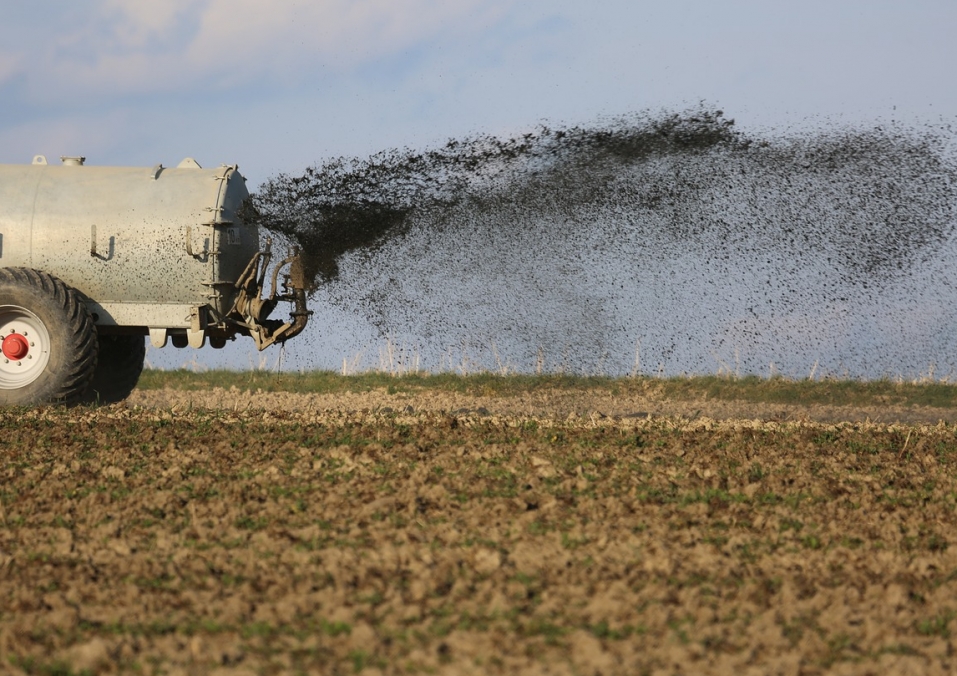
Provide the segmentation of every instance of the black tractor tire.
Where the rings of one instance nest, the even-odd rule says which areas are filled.
[[[100,335],[98,364],[89,387],[84,397],[84,403],[107,405],[125,400],[135,388],[144,367],[146,348],[144,335]]]
[[[0,406],[28,406],[54,403],[71,404],[78,403],[84,395],[96,369],[98,352],[97,336],[94,322],[81,294],[61,280],[47,273],[27,268],[0,268],[0,385]]]

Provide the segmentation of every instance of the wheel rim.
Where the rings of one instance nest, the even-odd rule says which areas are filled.
[[[30,384],[42,375],[49,361],[50,335],[43,322],[34,314],[25,308],[9,306],[0,306],[0,383],[0,389],[18,389]]]

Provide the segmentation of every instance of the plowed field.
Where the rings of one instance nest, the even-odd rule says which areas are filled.
[[[479,407],[365,406],[237,405],[253,395],[137,393],[128,405],[99,409],[0,410],[0,673],[287,674],[818,674],[955,673],[954,633],[957,628],[957,428],[946,424],[740,420],[637,414],[530,415]]]

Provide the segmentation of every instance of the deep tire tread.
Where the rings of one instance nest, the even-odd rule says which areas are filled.
[[[138,335],[110,335],[98,337],[99,350],[97,366],[89,386],[84,396],[83,402],[100,405],[116,403],[125,400],[136,386],[144,367],[146,351],[145,337]]]
[[[0,268],[0,282],[6,281],[22,287],[36,289],[52,300],[66,321],[69,337],[65,348],[76,357],[60,380],[60,384],[54,391],[46,393],[45,399],[52,403],[75,403],[81,400],[90,382],[97,365],[98,350],[97,335],[94,322],[85,304],[83,295],[53,275],[30,268]]]

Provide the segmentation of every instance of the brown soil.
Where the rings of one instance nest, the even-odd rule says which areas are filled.
[[[780,422],[773,409],[748,420],[716,420],[691,407],[664,417],[633,402],[569,399],[562,392],[512,400],[446,395],[341,395],[332,400],[295,394],[137,392],[127,406],[0,412],[0,673],[274,674],[291,673],[817,674],[952,673],[957,669],[952,632],[957,614],[957,547],[951,548],[956,519],[957,431],[951,426],[862,423]]]

